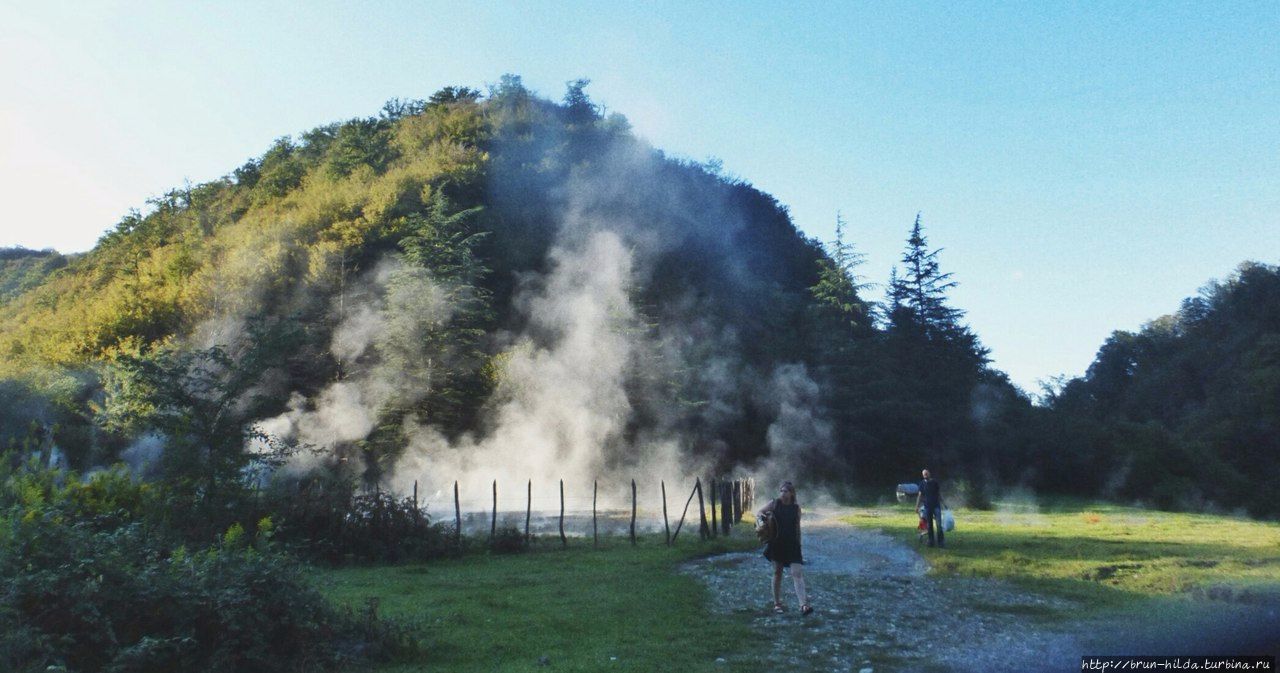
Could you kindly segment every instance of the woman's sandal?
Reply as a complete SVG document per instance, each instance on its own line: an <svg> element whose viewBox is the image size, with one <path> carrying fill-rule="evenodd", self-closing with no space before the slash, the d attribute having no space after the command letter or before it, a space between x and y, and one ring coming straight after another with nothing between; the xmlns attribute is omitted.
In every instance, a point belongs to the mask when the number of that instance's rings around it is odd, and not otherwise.
<svg viewBox="0 0 1280 673"><path fill-rule="evenodd" d="M812 606L806 603L802 606L801 610L801 614L807 616L813 612Z"/></svg>
<svg viewBox="0 0 1280 673"><path fill-rule="evenodd" d="M773 612L776 614L783 614L785 610L784 606L780 603L775 603L773 607Z"/></svg>

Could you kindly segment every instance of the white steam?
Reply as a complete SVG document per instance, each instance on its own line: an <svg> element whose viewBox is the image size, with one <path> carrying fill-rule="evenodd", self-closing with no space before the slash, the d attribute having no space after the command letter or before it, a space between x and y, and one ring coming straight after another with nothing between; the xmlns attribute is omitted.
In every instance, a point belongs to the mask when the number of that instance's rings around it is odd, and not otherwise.
<svg viewBox="0 0 1280 673"><path fill-rule="evenodd" d="M628 293L633 283L632 256L615 233L596 231L572 247L558 247L551 252L552 269L541 285L519 299L530 321L527 329L508 352L498 388L490 402L491 424L481 437L468 436L451 445L435 427L414 426L406 428L410 441L405 455L396 466L393 488L405 493L416 479L429 485L428 494L447 493L456 479L466 500L483 503L491 494L491 482L496 479L508 491L523 494L527 479L538 485L540 503L547 502L547 493L561 479L581 497L596 479L602 479L602 499L616 503L623 481L637 475L659 475L673 481L689 474L679 470L675 441L660 441L632 444L624 435L633 410L625 388L638 357L639 325Z"/></svg>
<svg viewBox="0 0 1280 673"><path fill-rule="evenodd" d="M832 423L823 416L824 407L819 386L809 375L804 364L786 364L775 369L770 386L777 408L777 414L766 435L771 456L760 472L767 484L795 478L802 465L810 461L820 461L833 456L835 447Z"/></svg>
<svg viewBox="0 0 1280 673"><path fill-rule="evenodd" d="M664 307L662 316L643 315L634 301L638 289L648 287L655 262L670 248L694 239L729 256L718 260L745 287L750 275L730 242L743 225L741 214L701 187L671 185L665 162L640 146L602 158L561 185L564 214L542 273L525 277L513 301L523 327L497 341L506 345L496 360L497 383L474 432L456 438L415 416L405 417L399 429L406 448L382 476L391 490L404 495L415 489L435 510L450 509L456 480L467 510L490 508L493 480L499 482L499 509L523 510L526 482L533 481L535 510L558 507L558 481L564 480L569 509L589 509L593 482L599 480L601 508L630 504L630 479L637 479L641 508L659 509L658 482L665 479L670 509L682 507L695 475L707 474L715 461L745 452L726 443L749 410L772 414L762 476L796 478L805 465L834 453L833 425L826 418L820 389L802 364L787 364L761 373L743 360L734 331L701 318L696 295ZM308 470L318 461L355 460L354 444L369 437L388 410L420 403L439 386L438 374L456 363L444 328L454 315L450 292L424 270L389 261L339 299L343 314L329 346L342 375L311 398L295 393L286 412L258 424L264 432L312 446L320 451L298 453L288 469ZM640 223L618 212L681 213Z"/></svg>
<svg viewBox="0 0 1280 673"><path fill-rule="evenodd" d="M341 378L329 384L312 400L293 392L286 413L257 423L264 434L297 442L309 449L296 453L285 468L294 471L305 471L332 457L341 460L351 459L355 453L348 450L353 443L368 437L375 428L381 411L391 403L410 404L423 398L430 390L432 374L450 354L429 336L440 330L453 313L442 288L423 271L392 260L380 264L363 283L356 285L339 298L346 314L333 333L329 350L341 365Z"/></svg>
<svg viewBox="0 0 1280 673"><path fill-rule="evenodd" d="M133 474L144 478L157 477L160 469L160 462L166 443L166 438L162 434L155 432L149 432L138 438L124 450L120 453L121 460L125 462Z"/></svg>

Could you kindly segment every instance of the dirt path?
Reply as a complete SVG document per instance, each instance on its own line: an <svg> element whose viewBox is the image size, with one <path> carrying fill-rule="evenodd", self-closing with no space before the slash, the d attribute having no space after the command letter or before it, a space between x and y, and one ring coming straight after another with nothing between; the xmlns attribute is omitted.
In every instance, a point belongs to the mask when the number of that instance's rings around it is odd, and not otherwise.
<svg viewBox="0 0 1280 673"><path fill-rule="evenodd" d="M788 611L780 616L771 612L768 563L756 552L728 554L688 563L684 569L708 585L718 609L750 620L760 637L768 638L774 655L760 670L867 672L898 671L1004 671L1079 670L1081 654L1120 653L1115 628L1126 627L1096 616L1086 620L1075 617L1078 606L1064 599L1035 594L1003 581L977 578L927 576L928 564L910 546L881 533L860 529L835 521L837 511L806 512L804 547L808 585L815 614L801 618L789 575L784 577L783 592ZM1196 624L1152 624L1149 635L1135 637L1139 647L1175 647L1179 630L1203 632ZM1274 606L1260 613L1274 628L1278 618ZM1238 619L1258 620L1256 607ZM1173 654L1170 648L1144 651Z"/></svg>

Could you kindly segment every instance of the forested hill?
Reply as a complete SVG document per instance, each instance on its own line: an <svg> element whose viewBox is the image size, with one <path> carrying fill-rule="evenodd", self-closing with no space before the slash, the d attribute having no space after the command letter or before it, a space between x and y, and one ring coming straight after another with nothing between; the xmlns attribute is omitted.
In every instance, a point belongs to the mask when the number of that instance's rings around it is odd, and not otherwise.
<svg viewBox="0 0 1280 673"><path fill-rule="evenodd" d="M763 477L791 476L880 495L928 465L949 479L954 497L981 504L989 486L1020 484L1089 495L1104 493L1177 505L1203 498L1230 505L1246 502L1235 483L1253 484L1240 447L1276 427L1257 399L1217 406L1219 390L1271 370L1265 330L1240 337L1232 325L1215 341L1180 317L1177 336L1138 335L1143 359L1188 346L1207 368L1188 379L1194 394L1173 410L1155 400L1166 386L1139 365L1119 390L1109 343L1086 378L1067 386L1048 407L1036 407L988 364L986 351L946 295L953 284L916 218L883 307L862 298L858 252L842 233L825 244L802 236L777 200L713 166L672 159L633 136L624 116L603 114L575 81L559 103L537 97L510 75L486 92L450 86L421 101L390 101L378 115L320 127L278 142L222 179L169 192L124 219L84 256L9 251L0 272L0 445L85 469L124 460L136 471L213 493L265 464L398 489L411 482L514 480L590 479L622 474L675 475L746 470ZM1188 489L1178 460L1209 456L1211 485ZM1241 420L1235 425L1192 423L1182 413L1200 403L1207 411L1195 418ZM1227 314L1204 308L1209 324Z"/></svg>
<svg viewBox="0 0 1280 673"><path fill-rule="evenodd" d="M1280 267L1246 262L1229 279L1206 286L1199 296L1186 299L1178 312L1152 321L1137 332L1117 331L1105 342L1085 376L1067 382L1050 399L1056 428L1048 432L1042 458L1052 466L1053 478L1082 492L1148 500L1164 506L1194 506L1208 502L1246 506L1254 512L1280 512L1271 482L1280 471Z"/></svg>
<svg viewBox="0 0 1280 673"><path fill-rule="evenodd" d="M41 284L49 274L67 264L68 258L52 250L32 250L19 247L0 248L0 304L6 303L24 292Z"/></svg>
<svg viewBox="0 0 1280 673"><path fill-rule="evenodd" d="M516 445L533 460L581 465L583 474L645 463L722 471L741 465L850 482L896 483L923 461L966 467L995 436L1004 406L1026 406L1001 376L986 369L984 352L943 297L946 285L917 222L899 300L878 327L854 280L858 254L843 239L825 246L800 235L776 199L709 166L667 158L632 135L623 116L602 114L576 81L559 104L538 97L509 76L487 93L448 87L425 101L391 101L378 116L325 126L282 140L223 179L170 192L122 221L90 252L0 308L0 351L15 409L37 409L43 440L13 411L4 432L11 444L53 442L78 467L113 461L157 429L171 443L176 428L160 425L172 402L139 394L169 389L154 379L161 371L188 382L216 369L230 428L253 426L324 449L371 481L391 478L407 452L460 462L463 455L496 462ZM970 409L976 389L987 413L977 423Z"/></svg>

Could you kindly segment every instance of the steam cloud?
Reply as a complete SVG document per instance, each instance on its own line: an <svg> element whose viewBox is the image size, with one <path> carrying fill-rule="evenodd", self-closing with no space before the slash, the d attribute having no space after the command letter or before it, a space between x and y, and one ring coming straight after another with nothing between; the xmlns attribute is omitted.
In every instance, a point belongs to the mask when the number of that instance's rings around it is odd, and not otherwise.
<svg viewBox="0 0 1280 673"><path fill-rule="evenodd" d="M317 450L298 452L287 467L295 472L308 470L349 444L366 438L374 430L379 411L392 401L411 403L423 398L431 388L432 373L449 355L446 351L434 352L421 336L446 323L453 312L442 289L423 270L409 267L392 258L378 265L367 280L339 299L345 304L353 298L359 300L334 331L329 350L342 366L345 376L327 386L311 401L295 391L284 414L257 424L267 434L296 440Z"/></svg>
<svg viewBox="0 0 1280 673"><path fill-rule="evenodd" d="M768 429L767 438L771 456L761 471L767 482L771 483L794 475L795 468L806 461L833 456L835 445L832 424L822 416L823 405L819 386L808 374L804 364L787 364L775 369L770 389L774 392L777 409L776 419Z"/></svg>
<svg viewBox="0 0 1280 673"><path fill-rule="evenodd" d="M493 479L514 486L530 479L544 488L562 479L579 490L597 478L605 478L605 495L617 492L619 484L608 480L623 463L630 474L659 475L673 481L688 474L680 470L674 441L631 444L622 436L633 411L625 387L639 347L633 336L639 326L627 292L632 284L632 258L615 233L603 231L592 233L578 245L556 248L551 254L553 269L539 288L521 299L531 320L527 331L513 345L493 401L492 428L481 437L469 436L451 446L435 428L419 426L409 428L410 446L395 470L394 488L407 489L413 479L423 479L438 493L457 478L465 494L486 494Z"/></svg>
<svg viewBox="0 0 1280 673"><path fill-rule="evenodd" d="M694 474L706 474L717 448L703 437L696 453L687 426L687 412L675 403L638 423L632 395L639 388L651 399L660 399L663 382L679 380L701 400L700 417L705 427L733 424L749 399L773 408L775 417L766 437L771 454L761 472L769 478L793 477L799 464L833 448L832 425L824 418L820 389L801 364L783 365L768 373L756 372L737 355L733 331L703 324L695 299L670 309L658 328L640 317L633 298L650 276L652 263L677 238L657 226L617 215L617 202L684 198L715 202L711 194L668 195L657 159L648 151L614 152L590 174L575 174L564 187L565 210L543 274L526 277L513 301L526 321L518 334L506 335L499 380L478 432L450 440L439 429L410 416L403 423L407 446L388 474L390 488L407 494L417 482L427 502L441 506L451 498L455 479L470 510L489 507L491 481L498 480L505 496L523 495L525 480L533 480L536 508L557 502L556 483L564 478L572 502L589 503L592 481L600 480L601 506L622 505L634 477L644 493L656 491L658 479L666 480L670 500L684 497ZM424 271L386 260L352 293L360 299L334 332L330 349L345 373L310 400L295 392L286 413L259 423L264 432L310 444L321 451L297 455L287 469L304 471L369 435L386 404L419 401L433 387L433 372L452 355L420 337L448 321L453 312L445 291ZM709 236L724 237L741 225L740 217L715 206L709 210L714 221L697 223ZM408 343L424 344L411 352L394 352ZM620 194L634 185L642 194Z"/></svg>

